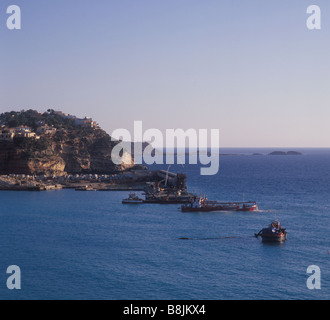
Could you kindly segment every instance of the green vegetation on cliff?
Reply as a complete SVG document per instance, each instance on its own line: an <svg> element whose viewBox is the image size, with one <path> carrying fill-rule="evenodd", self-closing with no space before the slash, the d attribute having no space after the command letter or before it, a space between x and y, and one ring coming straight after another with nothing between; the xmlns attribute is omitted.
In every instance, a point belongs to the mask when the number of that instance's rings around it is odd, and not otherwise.
<svg viewBox="0 0 330 320"><path fill-rule="evenodd" d="M53 110L49 108L47 112L41 113L31 109L26 111L24 110L17 112L13 111L0 114L0 122L7 124L9 128L12 128L22 126L26 126L31 127L34 131L40 126L39 122L44 122L45 125L53 126L58 129L63 128L69 129L74 127L74 119L62 117L60 113L57 113Z"/></svg>

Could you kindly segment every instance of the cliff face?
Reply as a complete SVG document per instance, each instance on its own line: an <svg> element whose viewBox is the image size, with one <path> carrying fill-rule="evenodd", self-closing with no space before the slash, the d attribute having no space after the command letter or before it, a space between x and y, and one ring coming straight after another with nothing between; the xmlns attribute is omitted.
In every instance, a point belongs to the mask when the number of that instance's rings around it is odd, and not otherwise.
<svg viewBox="0 0 330 320"><path fill-rule="evenodd" d="M100 129L89 130L85 129L83 130L75 130L65 134L60 142L55 146L59 149L58 151L66 164L65 171L72 173L111 173L121 171L129 168L134 165L134 161L131 155L126 152L124 155L130 159L118 166L114 164L111 158L111 152L116 143L111 141L111 137L104 131Z"/></svg>
<svg viewBox="0 0 330 320"><path fill-rule="evenodd" d="M25 138L14 139L13 142L5 141L0 141L0 174L53 174L60 175L66 173L99 173L108 174L122 171L133 166L134 162L133 158L130 154L125 153L126 162L116 166L111 159L111 152L116 143L111 141L111 137L101 129L74 128L69 130L65 129L58 130L55 135L43 135L40 140Z"/></svg>

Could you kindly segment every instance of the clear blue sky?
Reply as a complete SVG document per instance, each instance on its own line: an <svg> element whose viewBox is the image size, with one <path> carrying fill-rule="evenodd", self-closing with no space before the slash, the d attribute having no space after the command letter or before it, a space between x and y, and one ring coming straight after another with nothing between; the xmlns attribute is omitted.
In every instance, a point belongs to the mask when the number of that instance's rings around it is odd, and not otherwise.
<svg viewBox="0 0 330 320"><path fill-rule="evenodd" d="M94 1L90 0L0 0L0 112L33 108L42 111L51 108L82 116L91 116L109 133L118 128L133 129L133 120L143 120L145 129L154 127L163 130L170 128L221 129L221 147L330 147L330 2L325 0L101 0ZM13 4L20 5L22 12L22 31L9 31L6 27L6 7ZM307 5L318 4L322 10L322 31L310 31L306 29Z"/></svg>

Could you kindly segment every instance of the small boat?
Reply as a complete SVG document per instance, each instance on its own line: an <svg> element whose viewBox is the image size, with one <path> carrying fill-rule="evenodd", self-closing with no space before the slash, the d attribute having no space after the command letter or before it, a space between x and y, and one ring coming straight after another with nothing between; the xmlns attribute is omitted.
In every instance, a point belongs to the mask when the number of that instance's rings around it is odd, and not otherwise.
<svg viewBox="0 0 330 320"><path fill-rule="evenodd" d="M130 193L128 198L127 199L123 199L122 202L124 204L139 204L144 202L144 200L143 199L138 197L136 194L137 193Z"/></svg>
<svg viewBox="0 0 330 320"><path fill-rule="evenodd" d="M261 237L263 242L281 242L287 240L287 233L286 229L281 226L279 221L277 220L276 220L272 222L271 223L267 228L263 228L258 234L254 234L257 239L260 235Z"/></svg>
<svg viewBox="0 0 330 320"><path fill-rule="evenodd" d="M250 202L220 202L207 200L205 196L202 198L196 198L192 200L192 201L181 206L181 212L202 212L223 211L254 211L258 210L257 202L248 201Z"/></svg>
<svg viewBox="0 0 330 320"><path fill-rule="evenodd" d="M85 185L87 186L83 186L75 188L75 191L95 191L97 190L90 186Z"/></svg>

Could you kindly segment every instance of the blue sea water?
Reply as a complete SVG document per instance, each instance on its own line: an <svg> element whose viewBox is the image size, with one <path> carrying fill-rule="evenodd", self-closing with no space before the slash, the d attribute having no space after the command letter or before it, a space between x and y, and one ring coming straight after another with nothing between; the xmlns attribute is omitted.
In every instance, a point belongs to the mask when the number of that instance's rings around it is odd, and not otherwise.
<svg viewBox="0 0 330 320"><path fill-rule="evenodd" d="M208 299L212 300L233 299L330 299L330 149L302 149L303 156L251 156L253 152L266 153L270 150L232 149L223 152L242 154L238 156L224 156L220 158L220 172L215 176L200 176L199 165L171 166L171 171L183 171L187 174L189 191L207 195L209 199L229 201L246 200L257 200L260 212L181 213L176 205L122 205L121 200L127 196L127 192L77 192L70 190L47 192L0 192L0 299L162 299ZM288 239L285 243L274 245L263 243L253 235L277 217L288 232ZM17 265L21 268L22 289L10 291L6 286L7 277L6 270L9 265ZM305 272L310 265L318 265L321 270L321 290L309 290L305 284L309 275ZM179 240L182 236L193 240ZM229 239L215 239L222 237L234 237Z"/></svg>

